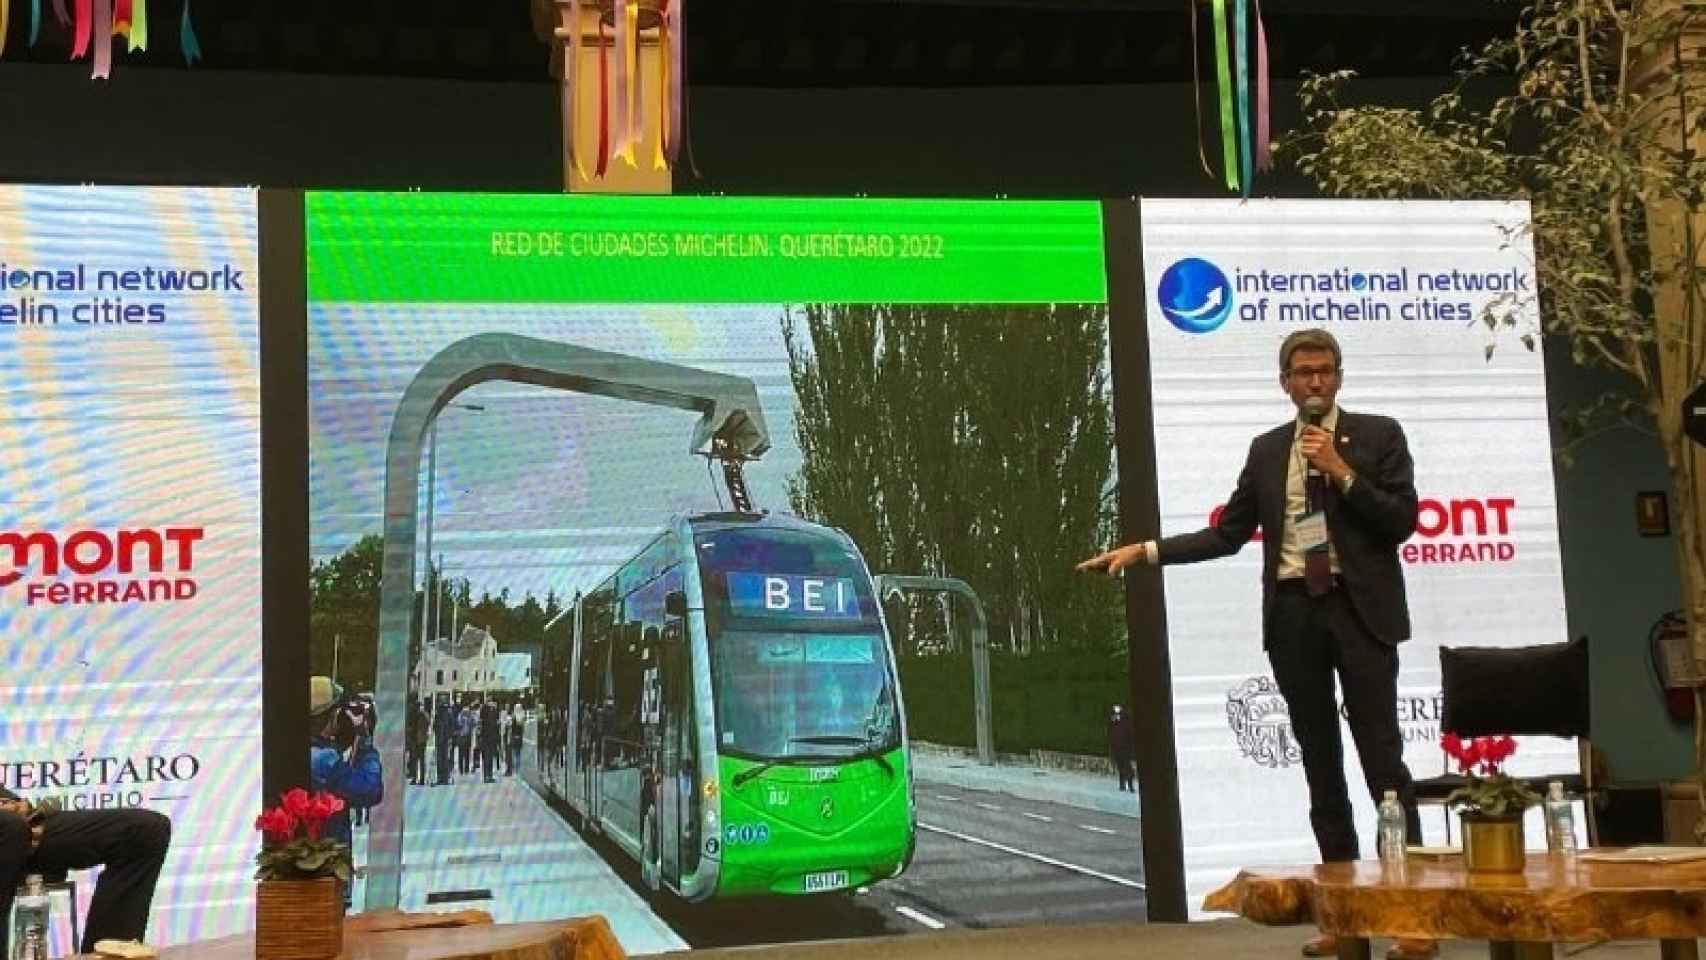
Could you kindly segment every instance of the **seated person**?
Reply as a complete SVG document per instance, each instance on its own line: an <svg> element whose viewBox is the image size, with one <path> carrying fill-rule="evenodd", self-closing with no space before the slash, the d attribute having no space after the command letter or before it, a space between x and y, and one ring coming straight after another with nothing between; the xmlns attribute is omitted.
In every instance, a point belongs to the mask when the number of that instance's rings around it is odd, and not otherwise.
<svg viewBox="0 0 1706 960"><path fill-rule="evenodd" d="M91 901L80 951L93 954L96 941L107 939L143 941L155 888L170 841L171 823L166 816L151 810L131 808L82 811L46 811L0 787L0 957L10 956L10 928L5 922L18 888L28 874L59 875L68 870L103 866Z"/></svg>

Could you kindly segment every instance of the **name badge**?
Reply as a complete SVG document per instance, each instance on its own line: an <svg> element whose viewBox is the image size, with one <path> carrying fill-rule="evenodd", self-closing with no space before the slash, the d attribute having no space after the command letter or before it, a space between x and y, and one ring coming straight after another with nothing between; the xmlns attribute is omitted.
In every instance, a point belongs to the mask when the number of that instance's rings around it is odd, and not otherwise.
<svg viewBox="0 0 1706 960"><path fill-rule="evenodd" d="M1294 518L1294 528L1299 546L1305 552L1327 549L1328 535L1324 511L1317 511L1301 514Z"/></svg>

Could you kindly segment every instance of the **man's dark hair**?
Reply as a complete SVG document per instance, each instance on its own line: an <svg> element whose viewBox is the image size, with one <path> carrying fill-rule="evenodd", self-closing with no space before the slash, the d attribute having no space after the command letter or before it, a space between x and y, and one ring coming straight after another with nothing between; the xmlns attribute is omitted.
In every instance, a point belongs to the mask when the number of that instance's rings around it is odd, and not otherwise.
<svg viewBox="0 0 1706 960"><path fill-rule="evenodd" d="M1282 343L1279 353L1279 365L1282 373L1288 373L1292 356L1298 349L1309 349L1330 351L1334 358L1335 370L1342 365L1342 354L1338 343L1331 333L1323 329L1313 328L1296 331L1288 335Z"/></svg>

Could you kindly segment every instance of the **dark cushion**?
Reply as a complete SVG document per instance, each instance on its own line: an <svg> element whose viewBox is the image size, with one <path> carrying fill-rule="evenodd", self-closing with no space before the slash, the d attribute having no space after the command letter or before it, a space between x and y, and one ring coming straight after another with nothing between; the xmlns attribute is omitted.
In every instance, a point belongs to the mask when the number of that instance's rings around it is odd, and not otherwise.
<svg viewBox="0 0 1706 960"><path fill-rule="evenodd" d="M1587 641L1584 637L1569 642L1511 648L1441 647L1440 654L1444 707L1442 729L1465 737L1505 734L1544 735L1572 738L1589 735L1589 703Z"/></svg>

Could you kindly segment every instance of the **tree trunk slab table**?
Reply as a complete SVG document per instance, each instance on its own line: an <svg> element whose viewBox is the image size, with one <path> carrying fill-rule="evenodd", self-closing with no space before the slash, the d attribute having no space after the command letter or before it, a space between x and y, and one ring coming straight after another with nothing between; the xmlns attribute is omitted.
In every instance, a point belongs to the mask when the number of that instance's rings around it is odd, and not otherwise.
<svg viewBox="0 0 1706 960"><path fill-rule="evenodd" d="M625 953L601 916L551 922L477 925L407 929L374 930L352 917L346 924L342 960L625 960ZM191 943L162 950L160 960L255 960L253 935L241 935L221 939Z"/></svg>
<svg viewBox="0 0 1706 960"><path fill-rule="evenodd" d="M1459 856L1437 860L1412 858L1400 869L1385 868L1378 860L1241 871L1235 879L1204 899L1205 911L1234 913L1264 925L1315 924L1321 932L1339 937L1341 959L1367 960L1371 937L1486 940L1495 960L1553 957L1551 944L1639 940L1660 940L1663 960L1699 960L1697 938L1706 935L1706 860L1668 863L1598 862L1579 860L1569 866L1545 854L1530 854L1523 874L1468 875Z"/></svg>

